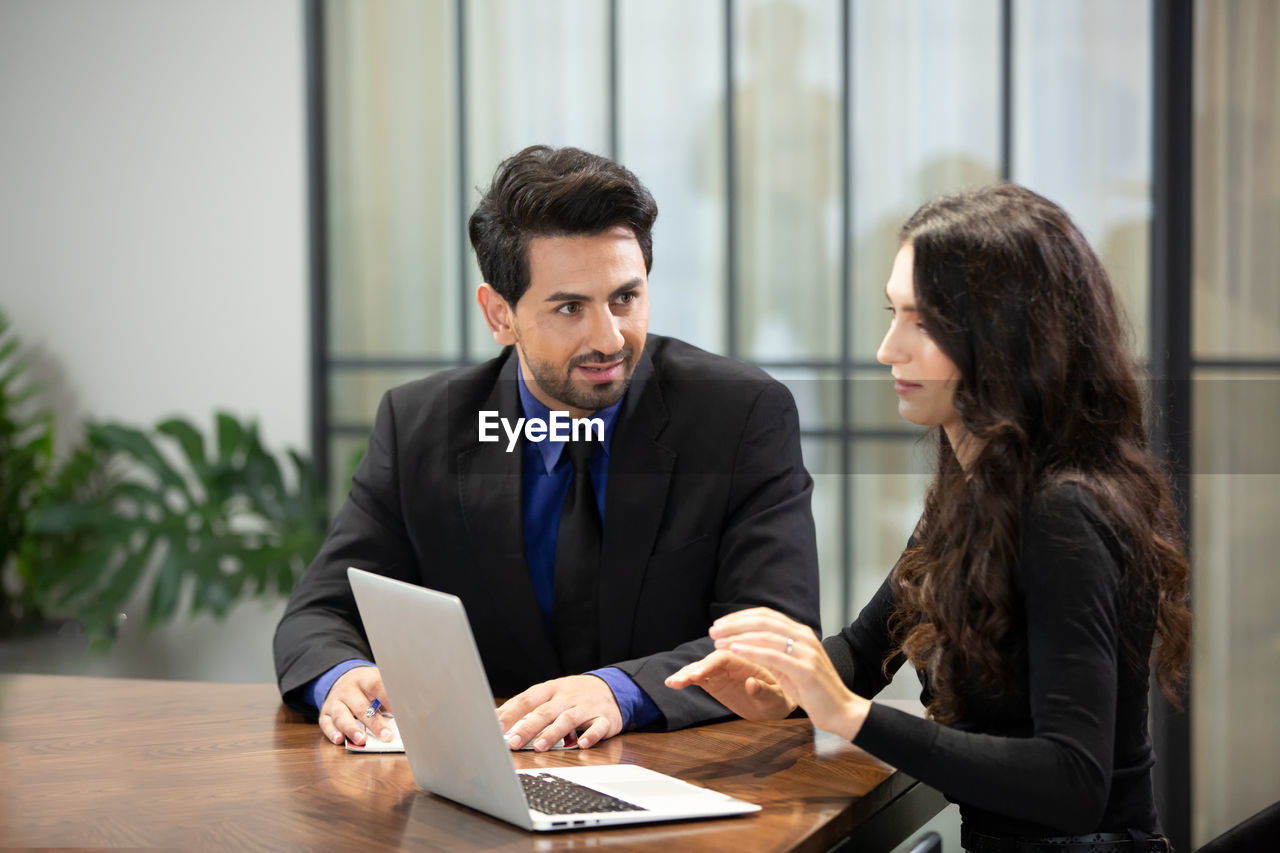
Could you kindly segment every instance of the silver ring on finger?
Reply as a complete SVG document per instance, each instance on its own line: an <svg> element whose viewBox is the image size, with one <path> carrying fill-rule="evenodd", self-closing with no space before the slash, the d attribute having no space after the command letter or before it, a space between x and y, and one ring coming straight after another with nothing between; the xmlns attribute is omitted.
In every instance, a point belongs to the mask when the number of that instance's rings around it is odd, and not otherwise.
<svg viewBox="0 0 1280 853"><path fill-rule="evenodd" d="M785 653L791 656L794 646L794 640L789 636L786 640Z"/></svg>

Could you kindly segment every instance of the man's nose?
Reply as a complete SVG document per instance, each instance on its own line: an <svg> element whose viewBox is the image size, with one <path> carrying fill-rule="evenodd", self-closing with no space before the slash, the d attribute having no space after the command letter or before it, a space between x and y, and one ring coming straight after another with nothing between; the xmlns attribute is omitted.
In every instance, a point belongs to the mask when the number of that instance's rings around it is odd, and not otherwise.
<svg viewBox="0 0 1280 853"><path fill-rule="evenodd" d="M608 305L592 309L589 337L586 343L588 347L598 352L606 354L614 354L623 348L625 342L618 325L618 320Z"/></svg>

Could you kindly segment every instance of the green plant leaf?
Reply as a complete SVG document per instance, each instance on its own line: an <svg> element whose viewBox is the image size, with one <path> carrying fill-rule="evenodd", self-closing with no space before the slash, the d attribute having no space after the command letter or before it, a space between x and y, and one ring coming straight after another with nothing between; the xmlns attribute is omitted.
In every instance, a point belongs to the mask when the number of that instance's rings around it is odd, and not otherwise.
<svg viewBox="0 0 1280 853"><path fill-rule="evenodd" d="M20 339L11 336L7 341L0 343L0 362L3 362L15 354L21 345ZM5 381L8 381L13 375L5 375ZM7 326L0 329L0 333L7 330Z"/></svg>
<svg viewBox="0 0 1280 853"><path fill-rule="evenodd" d="M82 602L87 602L86 608L92 607L97 600L97 594L100 582L109 565L118 544L108 540L92 541L64 556L56 573L41 573L36 592L53 604L54 608L75 607Z"/></svg>
<svg viewBox="0 0 1280 853"><path fill-rule="evenodd" d="M217 617L224 617L235 601L235 594L226 581L209 579L197 584L193 597L192 608L192 613L208 612Z"/></svg>
<svg viewBox="0 0 1280 853"><path fill-rule="evenodd" d="M183 420L174 418L162 422L155 427L158 432L175 440L183 450L187 460L197 471L201 471L207 465L204 438L191 424Z"/></svg>
<svg viewBox="0 0 1280 853"><path fill-rule="evenodd" d="M217 435L220 465L232 466L234 457L242 445L244 438L244 430L238 421L231 415L225 412L218 412L216 415Z"/></svg>
<svg viewBox="0 0 1280 853"><path fill-rule="evenodd" d="M94 607L97 612L95 619L105 626L115 627L117 614L124 611L137 584L153 556L157 539L153 534L138 550L127 553L111 575L109 582L100 588L94 597Z"/></svg>
<svg viewBox="0 0 1280 853"><path fill-rule="evenodd" d="M24 356L21 341L12 331L8 317L0 310L0 634L7 633L18 625L39 619L40 609L23 566L22 554L33 508L49 485L52 448L53 415L40 407L41 388L29 378L29 362ZM9 568L16 563L18 572L8 576Z"/></svg>
<svg viewBox="0 0 1280 853"><path fill-rule="evenodd" d="M32 533L50 535L73 535L91 529L108 525L111 517L109 508L94 504L68 503L50 503L42 505L32 515L28 526Z"/></svg>
<svg viewBox="0 0 1280 853"><path fill-rule="evenodd" d="M181 594L183 571L174 549L169 548L156 570L153 583L154 584L147 611L147 626L153 628L171 619L177 608Z"/></svg>
<svg viewBox="0 0 1280 853"><path fill-rule="evenodd" d="M129 458L141 464L156 474L162 482L179 490L189 497L186 480L174 470L157 449L151 439L140 430L111 423L99 423L88 426L90 440L107 450L124 454Z"/></svg>
<svg viewBox="0 0 1280 853"><path fill-rule="evenodd" d="M113 487L111 491L112 497L116 499L125 498L140 507L153 507L162 513L171 511L169 505L166 501L164 491L151 486L135 482L122 482Z"/></svg>

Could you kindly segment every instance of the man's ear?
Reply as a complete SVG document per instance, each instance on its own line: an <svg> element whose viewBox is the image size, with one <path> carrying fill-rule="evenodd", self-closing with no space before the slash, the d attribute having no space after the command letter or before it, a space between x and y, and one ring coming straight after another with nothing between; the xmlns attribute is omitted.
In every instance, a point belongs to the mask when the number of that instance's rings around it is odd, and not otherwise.
<svg viewBox="0 0 1280 853"><path fill-rule="evenodd" d="M477 288L476 297L486 322L496 341L500 346L511 346L516 343L513 320L513 311L503 297L488 283L483 283Z"/></svg>

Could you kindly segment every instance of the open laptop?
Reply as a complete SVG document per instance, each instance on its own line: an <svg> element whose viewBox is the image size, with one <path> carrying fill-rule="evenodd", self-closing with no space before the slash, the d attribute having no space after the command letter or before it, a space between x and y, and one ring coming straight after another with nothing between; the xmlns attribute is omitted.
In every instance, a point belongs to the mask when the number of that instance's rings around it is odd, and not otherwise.
<svg viewBox="0 0 1280 853"><path fill-rule="evenodd" d="M761 807L635 765L619 764L517 771L494 710L493 699L461 600L452 596L349 567L348 576L387 692L415 781L424 789L529 830L544 831L735 815L758 811Z"/></svg>

